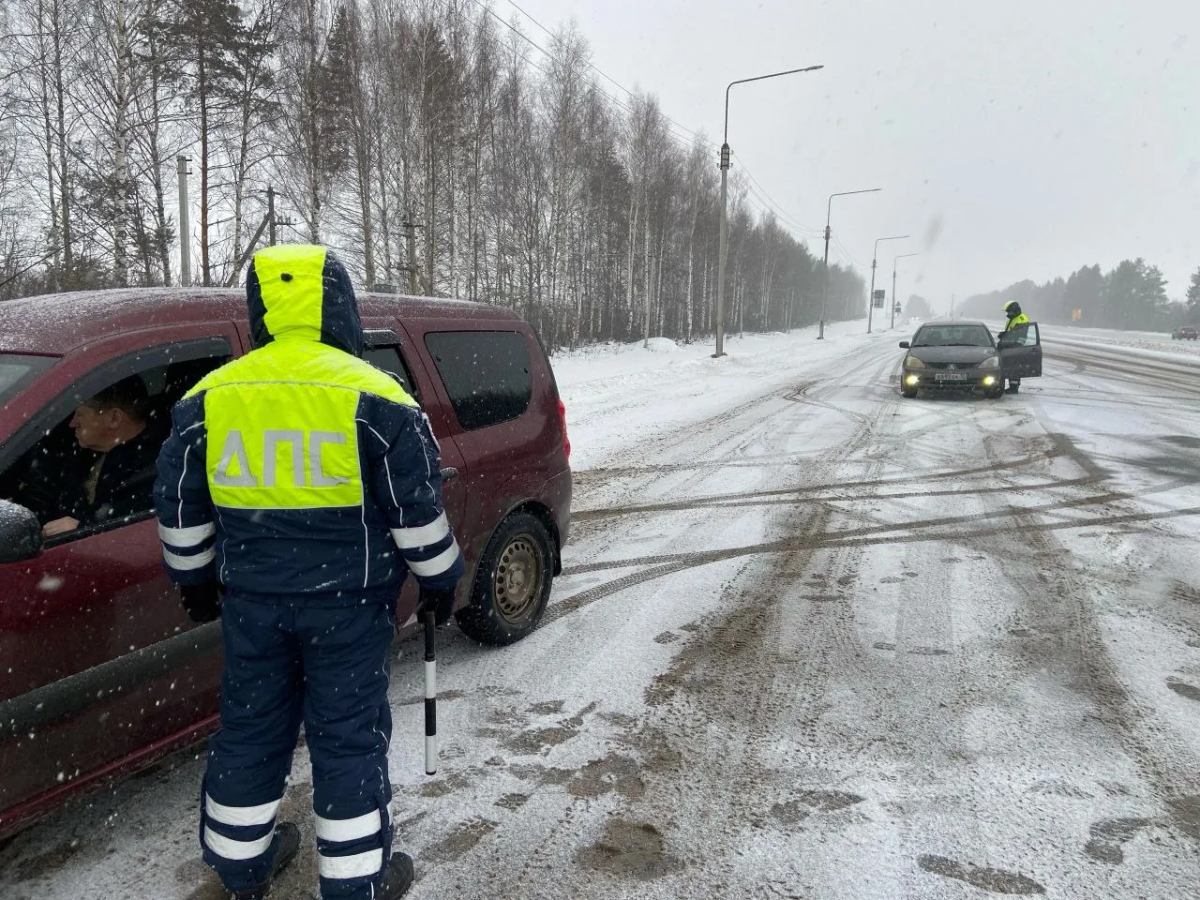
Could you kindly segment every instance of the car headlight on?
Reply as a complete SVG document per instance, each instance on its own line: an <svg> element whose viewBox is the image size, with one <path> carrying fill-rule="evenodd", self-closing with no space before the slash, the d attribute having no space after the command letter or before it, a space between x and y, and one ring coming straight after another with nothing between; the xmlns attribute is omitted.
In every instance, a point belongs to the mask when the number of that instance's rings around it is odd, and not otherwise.
<svg viewBox="0 0 1200 900"><path fill-rule="evenodd" d="M984 369L998 369L1000 366L1000 361L998 356L993 356L985 359L979 364L979 368Z"/></svg>
<svg viewBox="0 0 1200 900"><path fill-rule="evenodd" d="M904 363L905 368L927 368L926 364L918 358L910 354L906 356Z"/></svg>

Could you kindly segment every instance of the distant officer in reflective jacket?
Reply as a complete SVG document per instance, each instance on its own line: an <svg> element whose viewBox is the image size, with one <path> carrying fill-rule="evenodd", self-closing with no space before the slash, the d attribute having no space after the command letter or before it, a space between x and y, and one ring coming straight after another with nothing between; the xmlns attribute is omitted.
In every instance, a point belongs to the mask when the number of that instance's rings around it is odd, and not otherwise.
<svg viewBox="0 0 1200 900"><path fill-rule="evenodd" d="M389 653L399 588L410 570L420 584L422 610L435 610L440 625L449 618L463 562L442 507L439 451L425 415L394 379L359 359L364 338L348 273L332 253L321 247L285 245L259 251L248 270L247 290L254 351L209 374L174 407L172 432L159 457L155 500L166 567L194 621L211 621L221 615L225 654L220 729L210 743L201 807L203 857L237 900L260 899L298 850L297 826L276 820L302 721L312 761L314 811L322 898L399 898L413 881L412 859L402 853L391 854L390 791L387 754L392 724L387 700Z"/></svg>
<svg viewBox="0 0 1200 900"><path fill-rule="evenodd" d="M1023 313L1021 306L1016 300L1006 302L1003 307L1006 317L1006 324L1003 332L1008 332L1020 325L1027 324L1031 321L1027 315ZM1015 394L1019 391L1020 379L1009 379L1009 385L1005 393Z"/></svg>

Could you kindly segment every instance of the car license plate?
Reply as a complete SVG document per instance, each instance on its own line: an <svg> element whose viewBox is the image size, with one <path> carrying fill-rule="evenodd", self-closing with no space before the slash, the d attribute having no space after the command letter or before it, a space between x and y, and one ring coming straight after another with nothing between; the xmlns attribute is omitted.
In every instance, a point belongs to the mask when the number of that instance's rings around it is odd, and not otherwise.
<svg viewBox="0 0 1200 900"><path fill-rule="evenodd" d="M955 372L953 373L935 373L935 381L949 381L958 382L968 380L968 373Z"/></svg>

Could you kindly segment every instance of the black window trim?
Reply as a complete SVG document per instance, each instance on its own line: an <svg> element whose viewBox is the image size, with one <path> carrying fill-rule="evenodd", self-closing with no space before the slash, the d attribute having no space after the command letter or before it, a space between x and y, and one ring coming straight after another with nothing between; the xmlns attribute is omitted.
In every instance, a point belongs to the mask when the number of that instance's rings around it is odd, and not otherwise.
<svg viewBox="0 0 1200 900"><path fill-rule="evenodd" d="M495 327L491 328L449 328L441 329L431 328L423 333L422 340L443 389L449 401L449 412L461 432L467 434L516 421L526 415L533 407L535 395L533 353L530 348L530 335L514 323L514 327L508 328ZM524 407L520 413L509 418L491 422L469 428L462 422L452 394L439 365L435 351L429 344L430 337L459 334L472 335L515 335L521 339L526 351L529 368L529 396ZM539 341L537 346L542 349Z"/></svg>
<svg viewBox="0 0 1200 900"><path fill-rule="evenodd" d="M93 369L51 400L7 441L0 445L0 473L3 473L64 419L68 411L78 405L75 399L91 397L108 385L151 368L217 356L233 356L233 344L227 336L214 336L182 340L141 349L104 362ZM80 528L66 534L46 539L43 546L49 548L152 518L154 514L151 510Z"/></svg>
<svg viewBox="0 0 1200 900"><path fill-rule="evenodd" d="M403 343L395 333L389 329L371 329L377 333L385 332L391 336L391 340L385 340L377 343L368 341L366 345L366 350L381 350L392 349L396 352L408 383L407 387L410 394L420 405L422 401L421 390L413 371L413 367L409 359L405 356Z"/></svg>

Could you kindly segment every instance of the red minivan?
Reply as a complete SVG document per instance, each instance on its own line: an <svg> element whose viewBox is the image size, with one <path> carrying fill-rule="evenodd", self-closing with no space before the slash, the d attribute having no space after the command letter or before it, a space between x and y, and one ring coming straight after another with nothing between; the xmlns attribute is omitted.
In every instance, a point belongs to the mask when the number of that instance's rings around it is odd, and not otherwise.
<svg viewBox="0 0 1200 900"><path fill-rule="evenodd" d="M187 619L164 573L147 484L145 509L45 540L41 534L56 488L95 469L68 425L76 406L131 375L143 380L151 401L150 416L165 421L174 402L205 373L251 348L244 297L233 290L142 289L57 295L0 303L0 840L91 784L139 768L216 727L221 656L219 622L196 626ZM363 358L398 377L427 413L442 451L445 507L467 560L455 617L465 634L484 642L507 645L534 630L543 613L568 535L571 481L565 414L546 355L530 327L512 312L468 302L365 294L358 299L368 346ZM401 635L415 627L416 592L410 580L400 598Z"/></svg>

